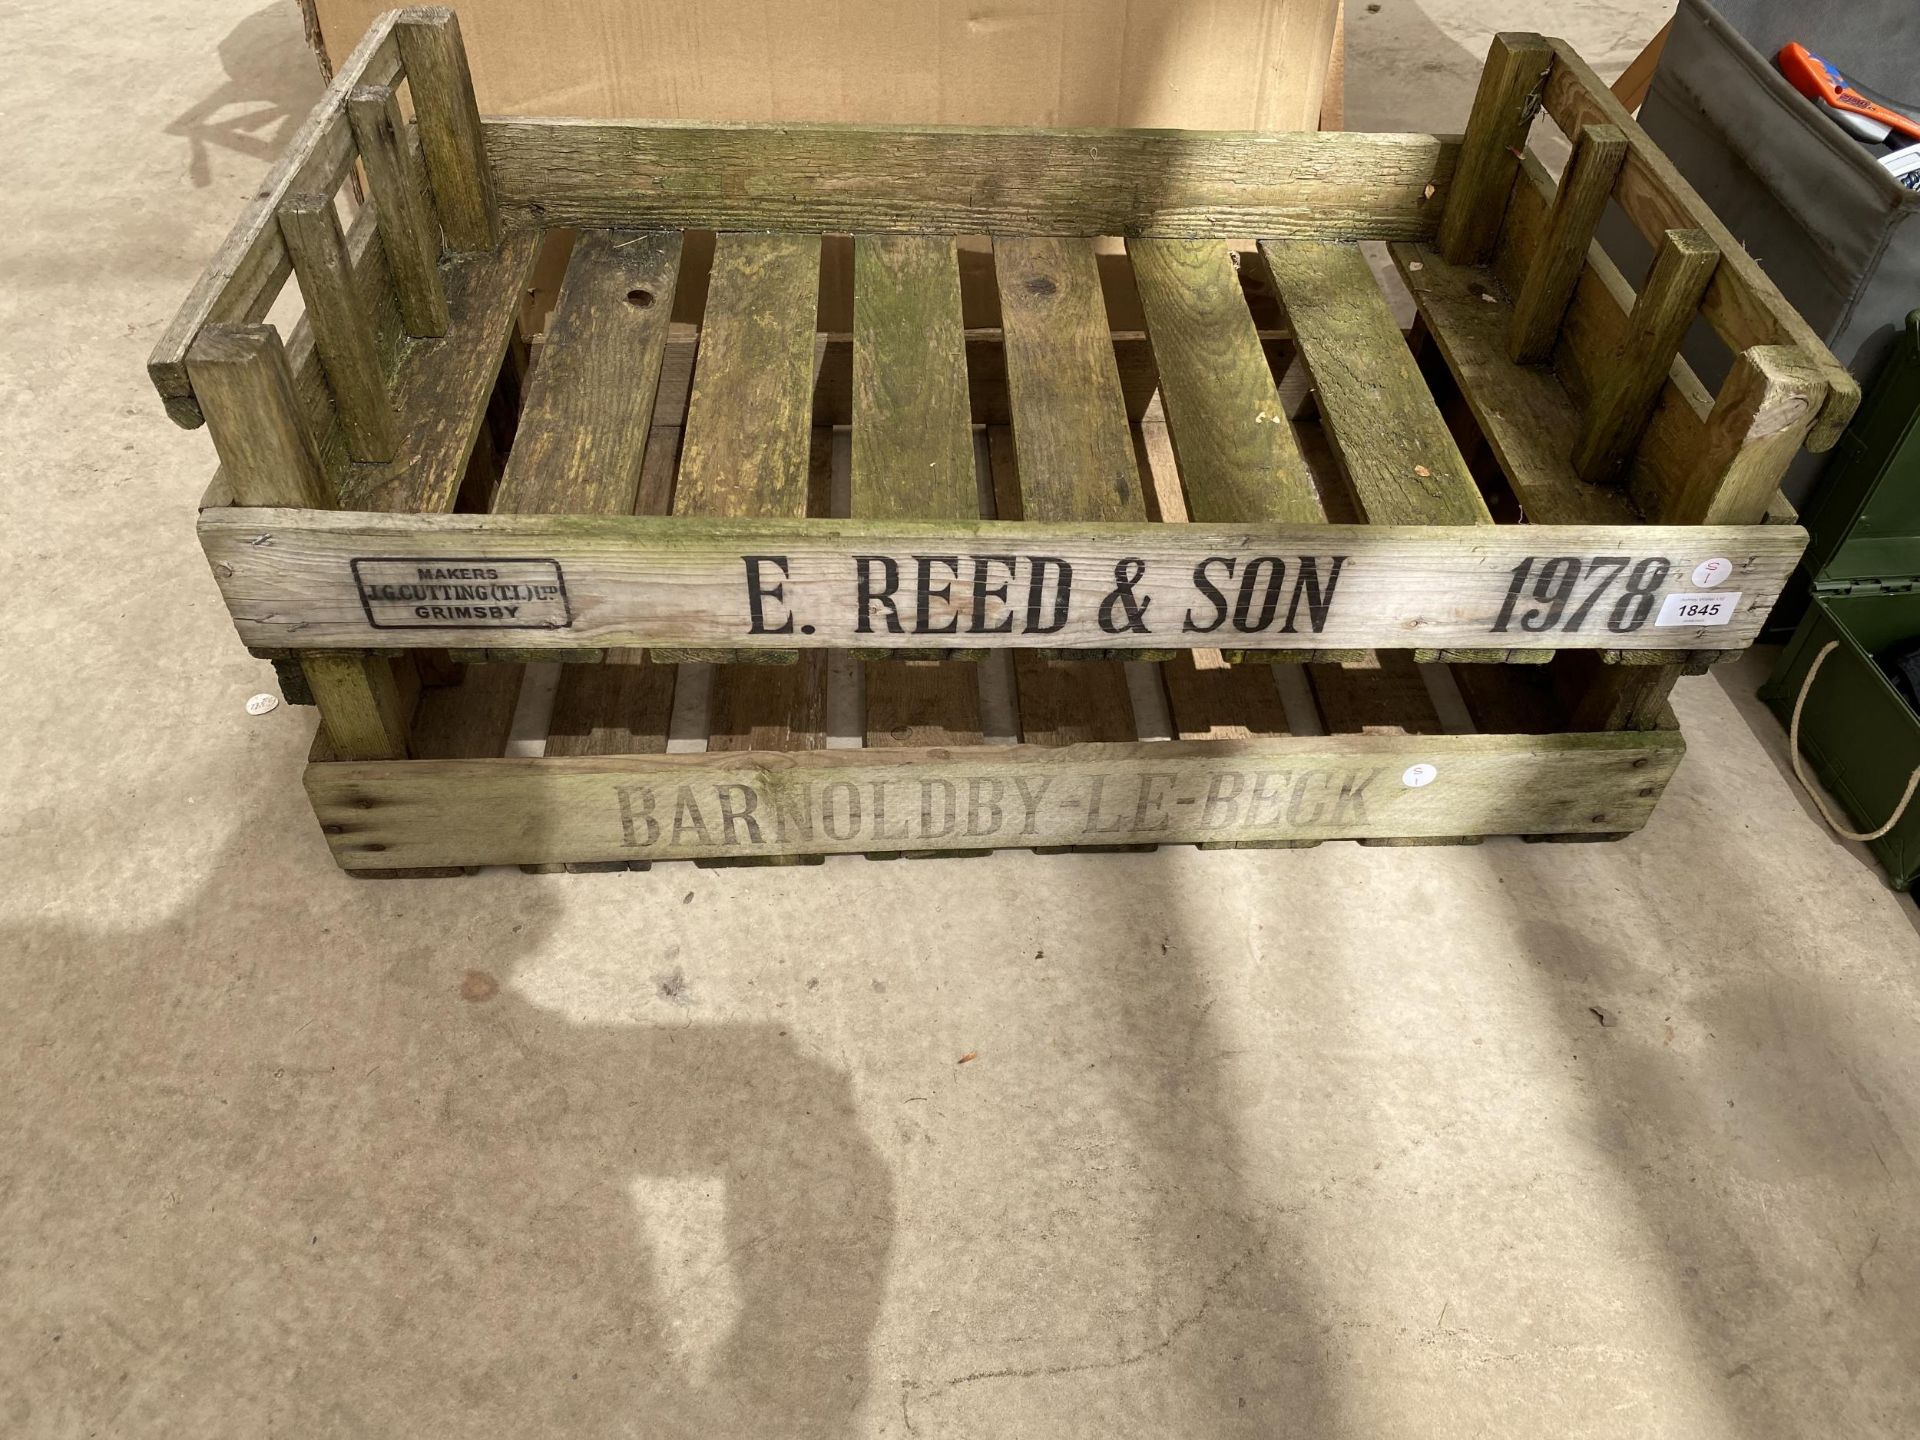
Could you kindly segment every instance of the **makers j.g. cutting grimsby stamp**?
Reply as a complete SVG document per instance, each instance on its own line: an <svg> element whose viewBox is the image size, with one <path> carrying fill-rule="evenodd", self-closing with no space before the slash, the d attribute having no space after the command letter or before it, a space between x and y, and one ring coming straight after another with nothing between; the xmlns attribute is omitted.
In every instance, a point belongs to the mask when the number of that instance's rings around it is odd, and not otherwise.
<svg viewBox="0 0 1920 1440"><path fill-rule="evenodd" d="M355 558L352 562L353 577L369 624L379 629L436 628L568 629L573 624L560 565L556 560L524 558L411 557L384 559Z"/></svg>

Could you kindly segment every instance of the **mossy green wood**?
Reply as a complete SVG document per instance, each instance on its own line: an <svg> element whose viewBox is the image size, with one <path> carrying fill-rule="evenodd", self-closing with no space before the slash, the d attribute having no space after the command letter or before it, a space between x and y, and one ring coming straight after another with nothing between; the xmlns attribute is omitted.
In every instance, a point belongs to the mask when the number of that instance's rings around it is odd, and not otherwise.
<svg viewBox="0 0 1920 1440"><path fill-rule="evenodd" d="M1329 435L1368 521L1375 524L1492 524L1492 520L1471 473L1441 415L1363 254L1355 245L1263 240L1260 247L1292 326L1299 351L1311 377Z"/></svg>
<svg viewBox="0 0 1920 1440"><path fill-rule="evenodd" d="M654 401L667 342L681 252L678 232L586 231L577 239L532 378L493 508L504 513L632 514L649 442Z"/></svg>
<svg viewBox="0 0 1920 1440"><path fill-rule="evenodd" d="M399 446L398 424L388 394L372 308L364 299L331 196L306 193L288 196L277 217L291 260L349 454L355 461L381 463L393 460Z"/></svg>
<svg viewBox="0 0 1920 1440"><path fill-rule="evenodd" d="M1572 298L1597 227L1629 148L1625 135L1615 126L1594 124L1582 129L1555 195L1538 248L1515 299L1507 349L1511 358L1526 365L1549 360L1566 310Z"/></svg>
<svg viewBox="0 0 1920 1440"><path fill-rule="evenodd" d="M538 256L540 237L536 231L508 231L495 251L457 258L443 271L451 321L444 337L414 341L405 347L392 388L394 409L403 427L399 455L388 465L349 465L339 481L342 509L419 513L445 512L451 508L467 468L512 333L525 283Z"/></svg>
<svg viewBox="0 0 1920 1440"><path fill-rule="evenodd" d="M1094 254L1088 241L1072 238L1001 237L994 242L995 265L1002 306L1013 439L1025 520L1146 520L1145 507Z"/></svg>
<svg viewBox="0 0 1920 1440"><path fill-rule="evenodd" d="M411 145L394 88L382 85L356 87L347 98L347 114L367 179L402 320L409 335L421 338L444 335L448 321L447 305L439 274L440 230L422 168Z"/></svg>
<svg viewBox="0 0 1920 1440"><path fill-rule="evenodd" d="M980 504L971 421L957 248L953 237L864 235L855 238L850 510L854 518L979 518ZM979 725L972 671L917 671L908 677L896 667L868 667L868 711L935 716L945 708ZM926 652L911 658L978 659L984 651ZM859 652L860 658L873 659L885 652Z"/></svg>
<svg viewBox="0 0 1920 1440"><path fill-rule="evenodd" d="M337 861L351 869L458 864L587 862L953 848L1455 836L1472 833L1619 834L1642 826L1685 749L1677 732L1608 735L1361 735L1224 740L809 751L309 765L306 784ZM1435 767L1432 784L1408 788L1401 773L1415 762Z"/></svg>
<svg viewBox="0 0 1920 1440"><path fill-rule="evenodd" d="M705 317L690 397L673 512L676 517L720 518L806 516L809 490L810 415L820 262L819 236L726 233L716 239ZM732 652L673 651L655 655L662 661L729 660ZM776 651L756 657L764 663L792 663L795 651Z"/></svg>
<svg viewBox="0 0 1920 1440"><path fill-rule="evenodd" d="M1326 518L1312 477L1296 443L1226 243L1216 239L1136 239L1128 246L1160 378L1163 404L1190 520L1199 521L1259 520L1311 524Z"/></svg>
<svg viewBox="0 0 1920 1440"><path fill-rule="evenodd" d="M503 205L556 225L686 227L844 234L893 233L1024 235L1280 235L1331 238L1425 239L1433 235L1450 181L1457 142L1435 135L814 124L738 124L518 118L485 121L485 142Z"/></svg>
<svg viewBox="0 0 1920 1440"><path fill-rule="evenodd" d="M1672 230L1665 234L1635 301L1620 343L1600 368L1587 401L1581 433L1573 451L1573 468L1586 482L1599 483L1612 480L1629 458L1653 411L1684 336L1698 314L1701 300L1720 259L1716 245L1703 230Z"/></svg>

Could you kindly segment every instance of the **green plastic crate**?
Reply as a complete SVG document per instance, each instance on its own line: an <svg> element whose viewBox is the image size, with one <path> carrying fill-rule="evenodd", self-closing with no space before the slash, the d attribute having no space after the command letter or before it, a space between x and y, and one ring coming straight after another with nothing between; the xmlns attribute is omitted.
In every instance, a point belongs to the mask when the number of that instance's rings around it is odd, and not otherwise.
<svg viewBox="0 0 1920 1440"><path fill-rule="evenodd" d="M1877 829L1894 812L1920 759L1920 719L1874 660L1875 653L1920 635L1920 312L1916 310L1846 433L1805 522L1812 538L1803 565L1809 572L1810 606L1761 694L1786 725L1810 668L1830 641L1837 646L1821 665L1803 707L1799 745L1809 764L1859 830ZM1906 890L1920 872L1920 803L1915 803L1887 835L1868 843L1896 889Z"/></svg>

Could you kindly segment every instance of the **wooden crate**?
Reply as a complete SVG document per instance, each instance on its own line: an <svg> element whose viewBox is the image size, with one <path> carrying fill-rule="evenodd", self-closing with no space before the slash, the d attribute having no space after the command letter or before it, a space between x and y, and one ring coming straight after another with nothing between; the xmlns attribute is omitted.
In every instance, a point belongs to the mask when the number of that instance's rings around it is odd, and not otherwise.
<svg viewBox="0 0 1920 1440"><path fill-rule="evenodd" d="M1463 842L1488 834L1611 839L1642 826L1683 751L1665 696L1675 676L1749 645L1805 542L1775 487L1798 447L1831 445L1859 398L1852 382L1584 64L1561 43L1512 34L1495 40L1466 136L659 124L478 118L453 14L425 8L386 15L352 56L157 348L151 372L176 421L208 424L222 465L199 515L204 547L240 634L323 719L306 784L338 863L358 873L421 873L503 862L543 867L1167 843ZM1590 238L1611 197L1659 250L1637 292ZM1727 342L1732 370L1712 395L1676 352L1697 319ZM1420 310L1406 336L1357 241L1385 241ZM1525 147L1542 104L1576 143L1558 188ZM552 313L529 314L523 287L543 247L572 246ZM291 274L306 308L285 342L263 320ZM851 330L821 327L818 297L851 289Z"/></svg>

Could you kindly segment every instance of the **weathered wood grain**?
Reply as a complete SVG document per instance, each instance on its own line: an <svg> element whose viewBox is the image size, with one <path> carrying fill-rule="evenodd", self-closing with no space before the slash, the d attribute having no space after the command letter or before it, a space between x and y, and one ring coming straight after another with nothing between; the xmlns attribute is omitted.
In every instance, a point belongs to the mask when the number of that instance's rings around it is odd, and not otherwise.
<svg viewBox="0 0 1920 1440"><path fill-rule="evenodd" d="M1629 149L1625 135L1615 126L1590 125L1581 130L1554 199L1524 281L1516 294L1508 341L1508 355L1518 363L1533 364L1548 360L1615 181Z"/></svg>
<svg viewBox="0 0 1920 1440"><path fill-rule="evenodd" d="M500 236L494 183L457 15L447 7L413 7L400 12L397 37L417 118L434 200L448 248L458 253L492 250Z"/></svg>
<svg viewBox="0 0 1920 1440"><path fill-rule="evenodd" d="M855 238L850 513L856 518L979 518L980 500L971 427L957 251L951 236L861 236ZM979 656L978 650L889 661L863 649L867 744L875 745L979 743L980 715L976 666L961 659Z"/></svg>
<svg viewBox="0 0 1920 1440"><path fill-rule="evenodd" d="M347 113L360 158L365 168L398 307L407 334L421 339L445 335L448 323L447 305L439 274L440 230L421 169L409 144L396 93L391 86L358 86L347 97Z"/></svg>
<svg viewBox="0 0 1920 1440"><path fill-rule="evenodd" d="M1032 520L1130 520L1146 518L1098 275L1091 247L1079 239L1007 237L995 241L995 260L1001 294L1013 436L1023 517Z"/></svg>
<svg viewBox="0 0 1920 1440"><path fill-rule="evenodd" d="M349 869L413 866L618 861L984 847L1552 833L1618 833L1642 826L1684 750L1677 732L1620 735L1291 737L1250 740L805 752L310 765L305 782L336 859ZM1415 761L1437 768L1432 784L1408 788L1400 776Z"/></svg>
<svg viewBox="0 0 1920 1440"><path fill-rule="evenodd" d="M447 511L457 495L513 330L521 289L537 255L539 236L532 231L509 231L496 251L454 259L444 270L451 322L445 337L413 342L403 356L391 391L403 431L399 455L388 465L352 465L340 481L341 505L350 509L422 513Z"/></svg>
<svg viewBox="0 0 1920 1440"><path fill-rule="evenodd" d="M1699 310L1699 302L1720 260L1719 252L1704 231L1667 231L1633 306L1622 341L1600 369L1587 402L1581 430L1572 455L1574 471L1591 484L1611 481L1636 447L1666 381L1681 342Z"/></svg>
<svg viewBox="0 0 1920 1440"><path fill-rule="evenodd" d="M148 372L171 418L184 428L195 428L204 421L187 372L187 353L203 326L210 322L251 322L264 317L292 268L274 217L283 198L296 191L331 193L338 188L354 158L354 148L342 110L347 95L359 84L394 84L401 65L393 28L398 12L389 12L377 19L341 66L318 103L291 138L280 160L274 165L160 337L148 361Z"/></svg>
<svg viewBox="0 0 1920 1440"><path fill-rule="evenodd" d="M996 496L1017 490L1017 513L1027 520L1145 520L1147 515L1108 326L1107 312L1092 246L1077 238L999 237L994 250L1005 336L1012 451L997 458ZM1123 670L1110 660L1078 660L1063 650L1058 654L1015 657L1015 676L1022 733L1031 744L1134 738L1134 719Z"/></svg>
<svg viewBox="0 0 1920 1440"><path fill-rule="evenodd" d="M1554 56L1547 41L1537 34L1516 32L1495 35L1483 68L1435 246L1453 264L1479 264L1490 255L1516 172L1516 157L1524 148Z"/></svg>
<svg viewBox="0 0 1920 1440"><path fill-rule="evenodd" d="M804 516L808 483L809 417L819 260L819 237L727 234L717 240L707 311L688 412L674 513L688 517Z"/></svg>
<svg viewBox="0 0 1920 1440"><path fill-rule="evenodd" d="M1469 647L1666 649L1747 645L1806 542L1798 526L1482 526L1466 544L1454 527L1098 524L1068 522L780 520L699 521L692 518L377 514L234 508L201 513L202 542L245 643L300 648L475 646L483 638L518 647L644 646L782 649L810 624L809 646L924 647L928 633L890 635L861 601L859 557L888 558L913 577L916 555L951 555L960 581L949 598L928 595L929 626L958 614L960 643L987 648L1128 652L1234 645L1244 649ZM1557 555L1663 557L1671 574L1648 592L1656 599L1689 589L1687 573L1708 557L1732 560L1728 589L1744 596L1731 624L1721 626L1545 628L1494 635L1513 569L1523 560ZM415 579L379 565L490 565L513 594L391 590ZM473 602L526 604L513 616L416 616L416 606ZM746 558L775 557L760 564L761 630L753 629ZM516 592L564 576L565 602ZM1140 629L1132 621L1119 572L1134 572Z"/></svg>
<svg viewBox="0 0 1920 1440"><path fill-rule="evenodd" d="M1312 379L1327 431L1367 518L1375 524L1492 524L1468 465L1454 442L1363 255L1355 246L1262 240L1261 250L1290 319L1298 349Z"/></svg>
<svg viewBox="0 0 1920 1440"><path fill-rule="evenodd" d="M1632 286L1597 242L1590 245L1553 346L1552 367L1577 413L1593 392L1597 379L1623 340L1635 298ZM1704 441L1704 418L1713 400L1682 355L1676 356L1628 466L1627 489L1637 496L1646 485L1666 490L1692 471ZM1523 156L1520 182L1515 183L1495 259L1496 272L1509 293L1517 294L1540 247L1554 192L1553 181L1535 155ZM1563 453L1571 455L1571 440Z"/></svg>
<svg viewBox="0 0 1920 1440"><path fill-rule="evenodd" d="M1860 388L1739 243L1593 71L1564 40L1550 40L1555 60L1543 94L1545 107L1564 131L1573 135L1589 123L1617 126L1628 138L1631 149L1616 187L1616 199L1650 244L1657 244L1669 229L1702 229L1723 257L1702 301L1701 313L1736 354L1756 345L1789 345L1799 348L1827 382L1827 397L1808 436L1807 447L1820 452L1836 442L1859 403Z"/></svg>
<svg viewBox="0 0 1920 1440"><path fill-rule="evenodd" d="M299 400L287 354L271 326L214 324L203 326L186 358L224 473L226 486L238 504L329 509L335 502L314 435Z"/></svg>
<svg viewBox="0 0 1920 1440"><path fill-rule="evenodd" d="M300 663L309 689L320 711L332 754L346 760L394 760L409 755L409 733L420 692L411 662L348 653L318 652L303 653Z"/></svg>
<svg viewBox="0 0 1920 1440"><path fill-rule="evenodd" d="M855 305L852 359L851 514L862 519L978 517L979 506L971 428L956 244L950 236L866 236L855 239Z"/></svg>
<svg viewBox="0 0 1920 1440"><path fill-rule="evenodd" d="M370 306L362 294L350 260L333 200L324 195L294 194L283 201L277 218L292 264L350 457L359 462L389 462L399 446L398 425L388 393Z"/></svg>
<svg viewBox="0 0 1920 1440"><path fill-rule="evenodd" d="M1505 340L1512 327L1512 307L1479 271L1449 264L1428 246L1392 246L1391 253L1435 342L1439 345L1528 520L1547 525L1576 524L1631 525L1640 517L1618 487L1587 484L1573 471L1570 457L1579 432L1580 414L1551 368L1515 364L1506 353Z"/></svg>
<svg viewBox="0 0 1920 1440"><path fill-rule="evenodd" d="M633 514L652 427L655 395L665 354L681 246L678 232L583 231L576 243L529 388L493 508L504 513Z"/></svg>
<svg viewBox="0 0 1920 1440"><path fill-rule="evenodd" d="M1826 374L1795 347L1756 346L1738 355L1706 424L1707 441L1690 483L1665 498L1657 516L1664 524L1760 524L1787 468L1800 449L1825 400Z"/></svg>
<svg viewBox="0 0 1920 1440"><path fill-rule="evenodd" d="M794 230L811 233L905 233L1023 235L1250 235L1419 239L1432 235L1449 182L1456 143L1433 135L764 124L692 125L678 122L492 119L482 126L503 204L555 225Z"/></svg>
<svg viewBox="0 0 1920 1440"><path fill-rule="evenodd" d="M809 486L809 401L813 370L820 245L818 236L724 234L717 239L697 364L692 383L673 513L682 517L805 516ZM678 652L655 657L671 661L726 661L731 654ZM766 660L791 664L794 651L772 652Z"/></svg>
<svg viewBox="0 0 1920 1440"><path fill-rule="evenodd" d="M1148 326L1188 518L1201 521L1260 520L1310 524L1325 518L1312 478L1296 444L1227 246L1219 240L1135 239L1128 247Z"/></svg>

